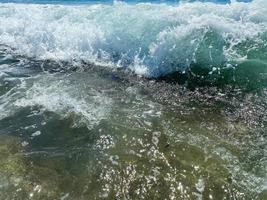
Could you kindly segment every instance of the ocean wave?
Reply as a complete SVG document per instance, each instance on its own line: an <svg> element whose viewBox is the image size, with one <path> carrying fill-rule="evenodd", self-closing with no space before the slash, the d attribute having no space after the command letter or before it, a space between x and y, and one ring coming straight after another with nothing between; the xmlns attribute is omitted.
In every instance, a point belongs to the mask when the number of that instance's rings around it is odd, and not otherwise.
<svg viewBox="0 0 267 200"><path fill-rule="evenodd" d="M250 3L245 3L233 1L229 4L220 4L203 2L185 3L175 5L142 3L138 4L116 3L109 5L82 5L78 6L62 5L0 4L0 43L15 49L13 53L41 60L66 61L75 63L86 62L115 68L120 67L128 69L138 74L148 77L157 77L176 72L185 72L190 70L197 75L202 76L214 74L218 75L225 69L243 69L258 68L262 72L267 70L267 2L263 0L256 0Z"/></svg>

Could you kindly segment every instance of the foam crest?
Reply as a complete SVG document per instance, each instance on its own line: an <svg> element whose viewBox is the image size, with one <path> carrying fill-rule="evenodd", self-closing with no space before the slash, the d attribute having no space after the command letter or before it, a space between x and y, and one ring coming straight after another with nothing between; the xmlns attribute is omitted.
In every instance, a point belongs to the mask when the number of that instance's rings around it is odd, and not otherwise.
<svg viewBox="0 0 267 200"><path fill-rule="evenodd" d="M191 3L182 3L176 6L161 4L129 4L117 2L112 5L82 5L78 6L46 5L0 4L0 43L13 47L17 54L24 55L38 59L50 59L58 61L64 61L77 62L84 61L99 65L108 65L114 67L124 67L132 70L139 74L151 77L155 77L176 71L185 71L193 64L202 65L211 68L225 66L225 63L236 63L247 58L249 52L261 52L265 39L267 20L266 12L267 8L266 1L257 0L249 3L234 2L230 4L203 3L199 2Z"/></svg>

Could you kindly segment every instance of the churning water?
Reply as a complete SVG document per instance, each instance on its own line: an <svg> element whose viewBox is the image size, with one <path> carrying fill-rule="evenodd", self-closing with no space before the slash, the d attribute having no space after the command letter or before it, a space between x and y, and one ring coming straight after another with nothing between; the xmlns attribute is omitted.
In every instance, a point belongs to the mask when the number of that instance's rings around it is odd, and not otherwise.
<svg viewBox="0 0 267 200"><path fill-rule="evenodd" d="M82 1L52 1L31 1L0 4L0 199L63 199L244 199L267 199L267 88L267 5L265 0L257 0L250 2L205 1L199 2L188 1L157 3Z"/></svg>

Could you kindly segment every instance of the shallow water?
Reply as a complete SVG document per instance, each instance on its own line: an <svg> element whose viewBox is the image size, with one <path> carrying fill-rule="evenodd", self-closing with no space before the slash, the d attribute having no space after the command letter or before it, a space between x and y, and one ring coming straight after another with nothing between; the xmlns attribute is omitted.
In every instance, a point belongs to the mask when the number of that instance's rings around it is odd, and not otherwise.
<svg viewBox="0 0 267 200"><path fill-rule="evenodd" d="M37 200L44 199L78 200L97 199L228 199L238 200L256 199L263 200L267 199L267 79L266 49L267 5L264 0L246 1L213 1L218 3L183 1L179 4L172 1L161 1L166 4L140 3L102 2L94 1L27 1L28 4L15 4L23 2L14 0L14 4L0 3L0 200L29 199ZM50 5L32 4L42 3Z"/></svg>
<svg viewBox="0 0 267 200"><path fill-rule="evenodd" d="M58 64L40 61L35 61L22 57L12 56L3 49L1 54L0 103L0 199L168 199L267 199L266 154L266 99L265 93L244 94L243 100L237 100L239 107L235 105L228 105L224 98L216 101L208 100L201 103L199 95L195 100L186 98L190 96L185 88L184 98L172 98L168 88L169 84L125 76L109 70L85 70L69 68L63 64L61 69ZM262 123L256 117L256 113L263 108ZM167 95L169 101L155 97L155 93L157 97ZM224 96L218 92L215 96L220 97ZM243 113L241 109L249 109ZM244 113L252 113L251 117ZM233 113L239 113L235 118ZM258 106L255 113L254 106ZM247 105L247 99L251 105Z"/></svg>

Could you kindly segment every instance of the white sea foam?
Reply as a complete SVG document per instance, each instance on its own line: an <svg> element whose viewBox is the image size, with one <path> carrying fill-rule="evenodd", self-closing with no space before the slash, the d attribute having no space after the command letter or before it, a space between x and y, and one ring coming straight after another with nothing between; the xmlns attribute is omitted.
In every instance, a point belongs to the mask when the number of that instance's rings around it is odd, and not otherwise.
<svg viewBox="0 0 267 200"><path fill-rule="evenodd" d="M53 112L58 114L62 117L69 117L73 118L74 122L74 126L84 124L90 129L97 125L101 120L106 118L108 115L112 106L112 102L111 99L96 91L87 91L86 94L81 94L80 91L83 88L77 89L82 86L74 85L69 85L68 81L61 80L57 80L57 78L47 77L43 77L41 80L33 84L33 86L27 90L25 96L16 100L13 105L17 107L39 106L44 111L48 111Z"/></svg>
<svg viewBox="0 0 267 200"><path fill-rule="evenodd" d="M222 63L246 59L247 52L256 48L264 42L259 37L267 31L267 3L263 0L256 0L251 3L234 2L226 5L210 3L185 3L175 6L160 4L129 4L116 2L112 5L88 5L74 6L58 5L0 4L0 43L7 45L15 49L16 53L40 59L46 59L70 61L78 62L82 60L96 64L118 67L127 67L139 74L153 77L179 70L184 71L191 63L203 63L208 66L220 66ZM254 41L255 45L251 44L240 49L239 45L244 43L248 40Z"/></svg>

